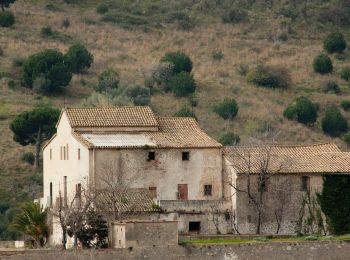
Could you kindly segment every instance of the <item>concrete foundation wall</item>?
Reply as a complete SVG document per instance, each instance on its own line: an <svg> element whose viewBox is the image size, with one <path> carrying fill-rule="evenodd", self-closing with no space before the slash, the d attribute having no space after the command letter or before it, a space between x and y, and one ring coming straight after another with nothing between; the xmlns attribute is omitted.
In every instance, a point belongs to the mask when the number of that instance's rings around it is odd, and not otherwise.
<svg viewBox="0 0 350 260"><path fill-rule="evenodd" d="M201 260L205 259L226 260L292 260L297 259L310 260L314 259L321 260L334 260L349 259L350 243L346 242L328 241L311 241L307 242L261 243L254 243L219 245L187 246L188 247L177 246L153 247L127 249L89 250L71 250L67 251L49 250L15 251L0 251L0 259L11 259L42 260L46 259L57 260L75 259L79 260L92 259L100 260L119 259L134 259L138 260L145 259L159 260L170 259L182 259Z"/></svg>

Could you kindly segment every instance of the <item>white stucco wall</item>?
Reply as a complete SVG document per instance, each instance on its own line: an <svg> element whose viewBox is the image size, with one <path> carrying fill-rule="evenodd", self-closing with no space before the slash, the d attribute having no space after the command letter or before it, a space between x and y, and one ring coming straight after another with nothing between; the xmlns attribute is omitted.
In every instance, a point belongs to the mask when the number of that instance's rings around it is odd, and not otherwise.
<svg viewBox="0 0 350 260"><path fill-rule="evenodd" d="M57 136L43 149L43 177L44 191L43 204L48 206L50 193L50 182L52 182L53 200L53 204L55 204L56 198L59 197L59 190L61 190L61 194L63 197L64 189L63 184L64 180L64 176L67 176L67 191L68 203L74 198L76 190L76 184L80 183L83 187L88 183L89 165L89 153L88 149L74 138L71 133L72 130L69 124L66 114L64 112L57 127ZM66 160L61 159L60 151L61 147L68 145L68 159ZM78 149L80 149L80 160L78 160ZM50 160L50 148L52 151L52 157Z"/></svg>

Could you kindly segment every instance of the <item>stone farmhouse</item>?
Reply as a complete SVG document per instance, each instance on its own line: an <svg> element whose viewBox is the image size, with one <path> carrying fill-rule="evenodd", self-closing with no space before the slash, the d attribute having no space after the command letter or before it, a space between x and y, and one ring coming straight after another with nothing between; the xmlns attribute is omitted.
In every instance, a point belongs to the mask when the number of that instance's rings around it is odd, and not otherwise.
<svg viewBox="0 0 350 260"><path fill-rule="evenodd" d="M44 207L54 208L62 199L65 206L83 190L99 186L106 172L113 172L127 177L130 190L145 191L140 197L149 198L159 210L142 215L141 219L178 221L178 230L180 234L198 233L202 234L255 233L256 214L245 192L247 176L251 176L252 191L255 195L259 193L256 183L259 170L259 160L264 157L261 149L255 148L240 147L224 147L201 130L198 124L193 118L173 117L156 117L150 107L130 107L88 108L66 108L62 110L57 126L57 132L46 144L43 149L44 179L44 196L40 201ZM288 234L295 232L294 226L300 206L300 200L307 190L314 192L322 188L322 175L327 174L350 173L350 153L341 152L333 143L307 146L273 146L269 151L271 162L268 166L274 174L265 184L264 193L266 206L261 219L263 233L275 233L277 228L274 216L276 202L273 198L281 196L279 186L284 191L288 190L288 195L283 202L283 217L279 218L279 233ZM61 244L61 232L58 220L53 218L50 239L51 244ZM247 169L245 164L248 153L252 163ZM283 167L278 166L283 161Z"/></svg>

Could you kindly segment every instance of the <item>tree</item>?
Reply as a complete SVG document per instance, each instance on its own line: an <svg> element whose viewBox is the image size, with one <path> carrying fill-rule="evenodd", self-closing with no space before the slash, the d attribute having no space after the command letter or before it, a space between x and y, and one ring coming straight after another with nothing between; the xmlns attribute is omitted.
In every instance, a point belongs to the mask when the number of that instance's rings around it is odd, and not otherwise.
<svg viewBox="0 0 350 260"><path fill-rule="evenodd" d="M263 143L259 142L258 145L249 145L242 147L233 146L231 154L236 158L236 162L235 167L240 176L242 176L242 185L238 185L237 181L230 182L229 185L238 193L245 194L250 204L252 205L256 215L256 234L260 234L261 232L262 215L266 206L265 201L266 196L263 195L267 192L267 188L271 177L277 175L283 171L290 163L290 159L288 156L282 157L272 152L273 145ZM277 207L274 209L277 225L277 231L279 232L280 224L282 220L281 214L283 214L284 208Z"/></svg>
<svg viewBox="0 0 350 260"><path fill-rule="evenodd" d="M4 12L0 12L0 26L3 27L11 27L15 22L15 18L13 14L11 13L13 12L7 11L2 11Z"/></svg>
<svg viewBox="0 0 350 260"><path fill-rule="evenodd" d="M109 92L113 90L118 88L119 82L120 81L118 72L115 71L111 69L109 69L104 71L99 75L98 80L98 84L96 90L96 91L101 92Z"/></svg>
<svg viewBox="0 0 350 260"><path fill-rule="evenodd" d="M37 168L40 166L39 160L41 147L43 142L49 139L56 132L55 125L58 120L60 112L58 109L46 105L42 105L37 107L30 111L23 112L16 117L10 124L10 128L14 134L14 140L24 146L31 144L35 146L35 164Z"/></svg>
<svg viewBox="0 0 350 260"><path fill-rule="evenodd" d="M69 67L71 72L74 73L81 73L88 69L91 65L93 61L93 55L88 51L84 45L80 44L75 44L70 47L68 51L65 55L64 58Z"/></svg>
<svg viewBox="0 0 350 260"><path fill-rule="evenodd" d="M346 132L347 132L348 128L348 124L346 120L337 107L330 107L326 109L324 117L321 122L323 131L329 135L333 137L337 137Z"/></svg>
<svg viewBox="0 0 350 260"><path fill-rule="evenodd" d="M240 142L240 138L239 135L238 135L233 132L228 132L224 133L220 136L219 141L222 145L230 146L238 144Z"/></svg>
<svg viewBox="0 0 350 260"><path fill-rule="evenodd" d="M297 120L299 122L307 125L311 125L316 122L317 118L317 107L312 101L305 97L298 97L284 110L283 114L286 118L291 119Z"/></svg>
<svg viewBox="0 0 350 260"><path fill-rule="evenodd" d="M334 32L336 33L332 33L329 35L327 37L324 41L324 50L325 50L329 53L339 53L343 52L346 48L346 46L347 44L343 34L338 32Z"/></svg>
<svg viewBox="0 0 350 260"><path fill-rule="evenodd" d="M280 89L287 88L291 83L291 78L289 72L286 68L282 68L274 66L270 66L261 64L256 67L248 70L246 77L247 82L255 85L260 87L273 88L282 88Z"/></svg>
<svg viewBox="0 0 350 260"><path fill-rule="evenodd" d="M11 228L22 233L22 234L26 235L30 237L34 240L36 246L43 246L46 242L47 237L48 239L48 228L46 224L47 210L42 208L38 203L28 202L23 204L20 208L20 212L15 216L11 224Z"/></svg>
<svg viewBox="0 0 350 260"><path fill-rule="evenodd" d="M337 175L326 175L323 180L323 187L321 192L318 196L322 210L326 216L331 229L332 233L339 234L346 234L350 233L350 189L349 191L350 180L349 176Z"/></svg>
<svg viewBox="0 0 350 260"><path fill-rule="evenodd" d="M170 83L172 90L176 96L181 97L189 96L191 94L195 92L197 86L193 77L191 73L185 72L181 72L177 74L176 74L171 78Z"/></svg>
<svg viewBox="0 0 350 260"><path fill-rule="evenodd" d="M215 106L214 111L215 112L224 119L226 120L227 119L232 120L237 114L239 109L237 103L235 99L231 99L226 98L224 101L219 104Z"/></svg>
<svg viewBox="0 0 350 260"><path fill-rule="evenodd" d="M173 70L175 74L182 72L186 72L190 73L192 71L192 67L193 65L191 60L189 56L182 52L168 52L161 58L161 62L164 63L164 62L167 63L168 62L174 65Z"/></svg>
<svg viewBox="0 0 350 260"><path fill-rule="evenodd" d="M62 53L56 50L49 49L30 56L25 62L23 66L23 83L33 89L33 85L36 79L41 78L44 85L43 87L39 87L36 89L41 89L45 93L49 93L53 92L57 90L61 87L67 86L71 80L72 74L64 59L64 57Z"/></svg>
<svg viewBox="0 0 350 260"><path fill-rule="evenodd" d="M313 65L314 70L316 73L323 74L332 73L333 69L333 65L331 59L325 54L321 53L314 58Z"/></svg>
<svg viewBox="0 0 350 260"><path fill-rule="evenodd" d="M12 4L17 0L0 0L0 3L2 11L5 11L5 8L9 8L11 4Z"/></svg>

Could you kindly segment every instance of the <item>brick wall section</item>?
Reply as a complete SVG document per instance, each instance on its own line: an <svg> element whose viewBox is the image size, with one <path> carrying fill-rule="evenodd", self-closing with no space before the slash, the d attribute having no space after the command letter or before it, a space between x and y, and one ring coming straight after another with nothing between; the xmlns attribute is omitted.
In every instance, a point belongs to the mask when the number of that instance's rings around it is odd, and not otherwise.
<svg viewBox="0 0 350 260"><path fill-rule="evenodd" d="M13 259L42 260L46 259L55 260L75 259L79 260L88 259L104 260L115 259L150 259L154 260L173 259L217 259L254 260L267 259L272 260L276 259L281 260L291 260L298 259L309 260L313 259L322 260L326 260L349 259L350 243L338 241L308 241L310 242L272 243L254 243L222 245L214 245L192 246L185 247L179 246L156 247L140 248L131 250L127 249L111 249L98 251L92 250L64 251L66 252L51 250L13 251L0 251L0 259Z"/></svg>

